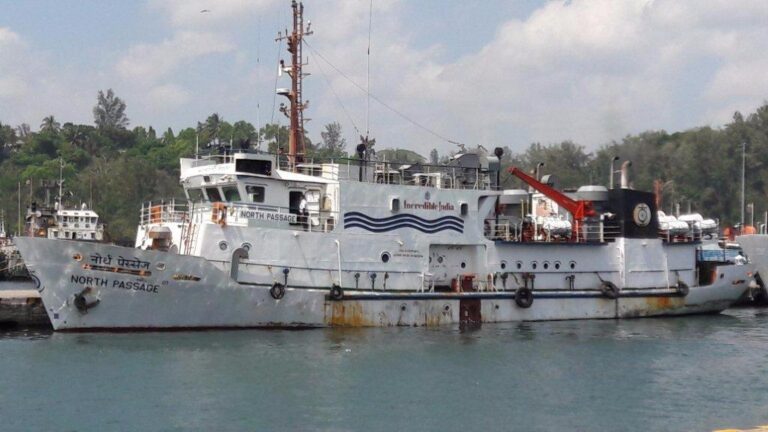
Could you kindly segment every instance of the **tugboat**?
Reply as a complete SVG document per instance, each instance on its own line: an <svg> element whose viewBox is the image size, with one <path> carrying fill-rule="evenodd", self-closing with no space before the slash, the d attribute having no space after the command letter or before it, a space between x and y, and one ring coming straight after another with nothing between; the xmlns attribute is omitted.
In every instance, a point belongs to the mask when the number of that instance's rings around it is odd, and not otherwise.
<svg viewBox="0 0 768 432"><path fill-rule="evenodd" d="M366 326L425 326L515 321L623 318L720 312L745 293L752 266L697 262L700 235L669 236L661 231L653 194L630 189L626 171L618 187L584 186L569 194L515 167L509 171L532 189L502 189L500 181L502 150L461 152L446 165L409 165L375 160L365 141L357 147L357 158L328 161L304 160L301 39L308 34L303 23L303 5L293 1L294 31L285 35L292 58L290 66L280 65L292 80L291 90L279 91L289 98L291 127L288 154L277 155L243 149L181 160L180 180L189 202L153 202L142 207L135 248L50 238L19 238L18 245L36 282L55 330Z"/></svg>

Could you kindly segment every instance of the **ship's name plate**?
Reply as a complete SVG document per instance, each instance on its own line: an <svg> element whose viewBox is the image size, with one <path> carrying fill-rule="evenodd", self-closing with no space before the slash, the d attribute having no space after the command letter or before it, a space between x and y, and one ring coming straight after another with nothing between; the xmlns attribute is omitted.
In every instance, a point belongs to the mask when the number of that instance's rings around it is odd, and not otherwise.
<svg viewBox="0 0 768 432"><path fill-rule="evenodd" d="M109 287L133 291L141 291L149 293L158 293L159 285L148 283L144 281L124 281L115 279L78 275L71 275L70 283L90 287Z"/></svg>
<svg viewBox="0 0 768 432"><path fill-rule="evenodd" d="M245 209L239 211L239 217L245 219L260 220L278 222L287 222L293 224L297 223L298 219L296 214L253 210L243 210Z"/></svg>

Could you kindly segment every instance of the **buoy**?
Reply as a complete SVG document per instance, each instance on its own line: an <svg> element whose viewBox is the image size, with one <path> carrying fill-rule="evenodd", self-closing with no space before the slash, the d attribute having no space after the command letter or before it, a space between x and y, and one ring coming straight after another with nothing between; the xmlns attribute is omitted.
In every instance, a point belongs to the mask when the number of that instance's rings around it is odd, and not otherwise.
<svg viewBox="0 0 768 432"><path fill-rule="evenodd" d="M277 282L275 282L270 289L270 294L274 299L278 300L284 297L285 292L285 288L284 285Z"/></svg>
<svg viewBox="0 0 768 432"><path fill-rule="evenodd" d="M619 290L616 285L609 281L603 281L600 286L600 292L608 298L614 300L619 297Z"/></svg>
<svg viewBox="0 0 768 432"><path fill-rule="evenodd" d="M530 308L534 300L532 290L526 287L519 287L515 293L515 302L519 307L524 308Z"/></svg>
<svg viewBox="0 0 768 432"><path fill-rule="evenodd" d="M333 284L330 290L330 295L331 299L337 300L341 300L343 297L343 289L337 284Z"/></svg>

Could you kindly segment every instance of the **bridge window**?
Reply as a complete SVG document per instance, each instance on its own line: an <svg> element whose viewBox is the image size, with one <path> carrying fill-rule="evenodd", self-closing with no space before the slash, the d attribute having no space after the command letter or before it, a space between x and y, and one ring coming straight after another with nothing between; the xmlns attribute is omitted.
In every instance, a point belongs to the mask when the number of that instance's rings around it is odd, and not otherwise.
<svg viewBox="0 0 768 432"><path fill-rule="evenodd" d="M193 202L200 202L204 201L204 197L201 189L195 188L191 189L188 189L187 191L189 199Z"/></svg>
<svg viewBox="0 0 768 432"><path fill-rule="evenodd" d="M221 196L218 189L216 188L206 188L205 190L208 197L209 201L215 202L219 202L222 201Z"/></svg>
<svg viewBox="0 0 768 432"><path fill-rule="evenodd" d="M241 198L239 193L237 187L233 186L228 186L230 187L224 187L222 188L226 202L236 202L241 201Z"/></svg>
<svg viewBox="0 0 768 432"><path fill-rule="evenodd" d="M260 203L264 202L265 196L265 188L260 186L246 185L246 191L252 202Z"/></svg>
<svg viewBox="0 0 768 432"><path fill-rule="evenodd" d="M271 168L272 162L268 160L239 159L238 159L236 162L236 171L240 172L263 175L271 176Z"/></svg>

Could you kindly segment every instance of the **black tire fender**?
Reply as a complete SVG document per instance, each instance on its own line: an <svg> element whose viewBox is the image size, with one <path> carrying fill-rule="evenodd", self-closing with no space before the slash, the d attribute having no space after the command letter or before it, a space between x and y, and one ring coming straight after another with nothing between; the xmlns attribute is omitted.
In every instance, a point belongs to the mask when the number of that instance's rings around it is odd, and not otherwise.
<svg viewBox="0 0 768 432"><path fill-rule="evenodd" d="M684 297L688 295L689 291L689 287L686 283L682 281L678 281L677 286L677 291L680 295Z"/></svg>
<svg viewBox="0 0 768 432"><path fill-rule="evenodd" d="M520 287L515 291L515 295L514 299L516 304L521 308L530 308L533 303L534 299L533 294L531 289L526 287Z"/></svg>
<svg viewBox="0 0 768 432"><path fill-rule="evenodd" d="M600 290L603 295L608 298L614 300L618 298L620 293L618 287L610 281L603 281L600 285Z"/></svg>
<svg viewBox="0 0 768 432"><path fill-rule="evenodd" d="M333 284L330 290L329 294L331 299L336 300L340 300L342 299L344 295L343 290L338 284Z"/></svg>
<svg viewBox="0 0 768 432"><path fill-rule="evenodd" d="M283 284L276 282L275 282L270 289L270 295L274 298L272 299L278 300L284 297L285 293L285 288Z"/></svg>

